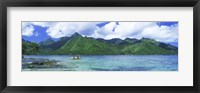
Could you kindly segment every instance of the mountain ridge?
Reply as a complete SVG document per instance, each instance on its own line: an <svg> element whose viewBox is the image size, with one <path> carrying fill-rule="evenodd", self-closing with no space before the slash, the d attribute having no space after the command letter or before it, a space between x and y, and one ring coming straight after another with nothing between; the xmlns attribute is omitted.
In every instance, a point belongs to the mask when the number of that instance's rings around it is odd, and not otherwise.
<svg viewBox="0 0 200 93"><path fill-rule="evenodd" d="M55 43L55 41L51 38L49 38L45 40L40 42L39 44L42 45L49 45L53 43Z"/></svg>
<svg viewBox="0 0 200 93"><path fill-rule="evenodd" d="M173 54L177 54L178 52L178 48L169 44L166 44L162 42L159 42L153 39L147 38L138 39L132 38L127 38L123 40L119 38L115 38L108 40L107 40L100 38L94 39L96 38L86 37L87 36L84 37L78 33L77 32L75 33L69 37L64 37L60 38L57 42L55 42L45 45L40 45L40 51L36 54L44 54L57 55L55 54L64 55L74 55L78 54L85 55L151 55L160 54L164 55Z"/></svg>

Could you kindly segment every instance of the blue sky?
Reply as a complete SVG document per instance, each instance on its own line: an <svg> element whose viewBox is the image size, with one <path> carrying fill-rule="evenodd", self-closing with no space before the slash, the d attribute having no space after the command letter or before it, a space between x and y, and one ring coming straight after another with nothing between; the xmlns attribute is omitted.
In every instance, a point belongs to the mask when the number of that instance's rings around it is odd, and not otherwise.
<svg viewBox="0 0 200 93"><path fill-rule="evenodd" d="M35 35L30 35L32 36L23 35L23 39L26 40L35 42L39 42L47 39L48 38L49 38L51 37L47 35L46 32L47 27L44 27L33 25L34 27L34 32L39 34Z"/></svg>
<svg viewBox="0 0 200 93"><path fill-rule="evenodd" d="M158 22L156 23L160 26L170 26L176 24L178 24L178 22Z"/></svg>
<svg viewBox="0 0 200 93"><path fill-rule="evenodd" d="M161 42L164 42L173 45L178 46L178 22L23 22L22 25L22 37L25 41L26 40L34 42L38 42L37 43L45 40L49 38L51 38L56 41L57 40L61 37L70 36L74 33L77 32L82 35L85 36L96 38L102 38L106 39L119 38L123 39L128 38L135 38L140 39L144 37L147 38L151 38Z"/></svg>

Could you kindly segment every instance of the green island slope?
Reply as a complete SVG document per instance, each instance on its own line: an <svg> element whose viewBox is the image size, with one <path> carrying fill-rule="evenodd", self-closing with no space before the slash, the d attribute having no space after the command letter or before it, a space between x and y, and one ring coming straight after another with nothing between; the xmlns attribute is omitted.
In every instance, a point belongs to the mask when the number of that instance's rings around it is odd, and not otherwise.
<svg viewBox="0 0 200 93"><path fill-rule="evenodd" d="M128 38L124 40L119 39L115 38L110 40L99 39L95 39L90 37L84 37L79 34L80 33L75 33L70 37L63 37L59 40L56 42L51 39L47 39L47 40L42 42L42 45L41 43L33 45L34 46L24 46L27 44L32 43L23 40L23 51L28 51L32 49L35 51L28 53L30 52L23 52L23 55L37 54L44 55L74 55L78 54L83 55L154 55L159 54L157 55L163 54L161 55L177 54L178 52L178 48L169 44L167 44L153 40L154 39L144 38L140 39L140 40Z"/></svg>

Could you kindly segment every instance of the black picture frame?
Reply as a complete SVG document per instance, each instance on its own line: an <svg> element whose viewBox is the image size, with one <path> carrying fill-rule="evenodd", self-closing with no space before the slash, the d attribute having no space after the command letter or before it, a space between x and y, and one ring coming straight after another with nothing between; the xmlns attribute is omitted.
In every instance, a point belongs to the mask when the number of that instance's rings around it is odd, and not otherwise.
<svg viewBox="0 0 200 93"><path fill-rule="evenodd" d="M114 92L119 93L199 93L200 91L199 89L200 85L200 73L199 54L199 40L200 32L199 34L200 28L200 0L4 0L0 1L0 21L0 34L0 50L1 54L0 59L0 89L1 93L55 93L67 93L65 92L72 93L97 92L110 93ZM194 73L193 80L194 86L189 87L187 86L141 86L143 87L137 86L99 86L75 86L77 87L70 86L66 87L52 86L51 87L47 86L40 86L35 87L27 86L7 86L7 31L7 7L24 7L22 6L29 7L66 7L70 6L71 7L89 7L87 6L96 7L150 7L193 7L193 30L193 39L194 39L193 43L194 45L193 49L194 57L193 55L194 60L193 64L193 75Z"/></svg>

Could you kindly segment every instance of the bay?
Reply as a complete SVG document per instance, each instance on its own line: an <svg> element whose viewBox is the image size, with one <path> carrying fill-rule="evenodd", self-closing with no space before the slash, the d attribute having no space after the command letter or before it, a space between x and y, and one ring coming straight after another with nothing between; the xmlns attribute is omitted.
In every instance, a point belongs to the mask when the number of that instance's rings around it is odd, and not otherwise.
<svg viewBox="0 0 200 93"><path fill-rule="evenodd" d="M72 56L70 55L25 55L24 54L23 59L43 59L51 61L55 61L56 65L48 63L49 66L42 66L45 64L39 64L39 66L38 66L34 64L35 67L30 67L30 63L34 63L33 61L31 62L31 60L23 60L22 65L22 71L178 71L178 55L81 55L81 58L79 59L74 60Z"/></svg>

